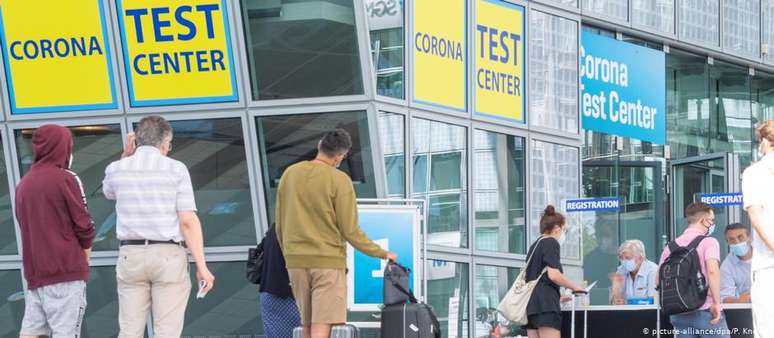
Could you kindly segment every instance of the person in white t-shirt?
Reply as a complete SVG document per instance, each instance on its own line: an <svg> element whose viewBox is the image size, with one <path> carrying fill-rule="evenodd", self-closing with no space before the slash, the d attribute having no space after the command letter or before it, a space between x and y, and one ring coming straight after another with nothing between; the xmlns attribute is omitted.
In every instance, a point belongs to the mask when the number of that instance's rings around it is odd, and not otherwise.
<svg viewBox="0 0 774 338"><path fill-rule="evenodd" d="M751 298L753 310L753 319L756 338L774 337L774 304L774 249L774 198L771 193L774 189L774 119L762 123L756 130L756 135L759 146L760 159L744 171L742 185L744 207L750 218L753 230L752 246L755 253L752 259L752 279Z"/></svg>

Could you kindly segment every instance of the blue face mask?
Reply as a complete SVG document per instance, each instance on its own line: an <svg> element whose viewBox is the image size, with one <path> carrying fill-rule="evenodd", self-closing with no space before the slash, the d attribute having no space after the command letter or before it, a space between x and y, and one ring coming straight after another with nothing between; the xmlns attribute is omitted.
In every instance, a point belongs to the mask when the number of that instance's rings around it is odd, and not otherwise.
<svg viewBox="0 0 774 338"><path fill-rule="evenodd" d="M636 262L634 259L630 259L628 260L622 260L621 262L623 267L626 272L632 272L636 270Z"/></svg>
<svg viewBox="0 0 774 338"><path fill-rule="evenodd" d="M746 242L742 242L744 243L741 243L730 245L730 250L731 248L732 253L738 257L743 257L748 254L750 247L749 249L749 244Z"/></svg>

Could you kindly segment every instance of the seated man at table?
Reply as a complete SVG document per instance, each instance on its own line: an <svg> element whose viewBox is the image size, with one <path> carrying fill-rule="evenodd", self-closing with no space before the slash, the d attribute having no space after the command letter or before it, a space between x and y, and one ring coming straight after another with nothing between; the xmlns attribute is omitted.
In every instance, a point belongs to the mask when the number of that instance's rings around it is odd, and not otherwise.
<svg viewBox="0 0 774 338"><path fill-rule="evenodd" d="M643 242L639 240L628 240L621 244L618 250L618 256L621 264L617 269L616 274L623 277L623 292L625 299L616 299L613 303L620 304L626 302L630 303L639 300L645 302L649 302L652 297L656 294L656 281L658 270L658 265L647 259Z"/></svg>
<svg viewBox="0 0 774 338"><path fill-rule="evenodd" d="M751 238L749 230L745 225L738 223L734 223L727 226L725 230L725 234L726 240L730 247L730 252L722 263L721 268L721 286L720 295L723 303L750 303L751 277L751 264L753 252L751 245Z"/></svg>

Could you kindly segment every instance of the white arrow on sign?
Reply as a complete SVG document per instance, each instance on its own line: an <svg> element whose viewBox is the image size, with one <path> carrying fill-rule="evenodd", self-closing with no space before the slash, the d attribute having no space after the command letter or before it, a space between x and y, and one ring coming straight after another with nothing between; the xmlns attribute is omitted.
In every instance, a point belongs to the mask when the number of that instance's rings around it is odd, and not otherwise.
<svg viewBox="0 0 774 338"><path fill-rule="evenodd" d="M380 270L373 270L371 274L373 278L384 278L384 271L386 268L387 264L387 260L381 260ZM389 240L390 239L387 238L383 239L375 240L373 241L383 249L387 251L389 251Z"/></svg>

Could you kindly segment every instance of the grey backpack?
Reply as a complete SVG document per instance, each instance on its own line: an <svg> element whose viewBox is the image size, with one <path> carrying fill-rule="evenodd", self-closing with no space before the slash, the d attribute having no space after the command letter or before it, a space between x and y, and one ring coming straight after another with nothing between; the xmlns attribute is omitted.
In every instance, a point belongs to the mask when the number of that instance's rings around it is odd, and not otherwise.
<svg viewBox="0 0 774 338"><path fill-rule="evenodd" d="M409 287L409 279L410 269L407 268L395 262L389 262L385 268L384 273L383 300L385 305L405 304L407 302L416 303L416 299L414 299Z"/></svg>

